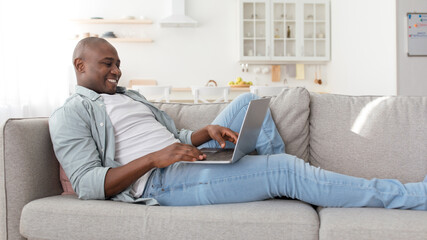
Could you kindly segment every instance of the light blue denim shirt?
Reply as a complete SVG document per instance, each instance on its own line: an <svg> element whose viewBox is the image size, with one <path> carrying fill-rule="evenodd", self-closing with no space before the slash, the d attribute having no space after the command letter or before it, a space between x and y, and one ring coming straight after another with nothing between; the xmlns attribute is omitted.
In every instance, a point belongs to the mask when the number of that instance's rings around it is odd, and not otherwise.
<svg viewBox="0 0 427 240"><path fill-rule="evenodd" d="M74 190L80 199L105 199L104 187L105 177L109 168L121 166L121 164L115 161L115 139L113 126L107 113L106 108L101 95L91 90L81 86L76 86L76 93L69 97L63 106L56 110L49 119L49 126L51 138L56 156L63 168L71 183ZM172 119L164 112L155 107L136 91L128 90L122 87L117 87L117 94L123 94L148 106L153 113L156 119L170 131L178 139L183 143L191 144L191 137L192 131L183 129L178 132ZM158 204L155 199L145 198L134 198L130 191L130 186L127 189L111 198L113 200L127 202L140 202L150 205L154 205Z"/></svg>

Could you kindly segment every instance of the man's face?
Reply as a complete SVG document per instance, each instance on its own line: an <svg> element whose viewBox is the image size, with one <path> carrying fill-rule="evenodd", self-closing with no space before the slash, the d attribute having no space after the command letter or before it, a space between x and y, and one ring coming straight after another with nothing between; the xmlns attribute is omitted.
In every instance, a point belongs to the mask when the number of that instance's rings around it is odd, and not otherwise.
<svg viewBox="0 0 427 240"><path fill-rule="evenodd" d="M98 93L115 94L118 82L121 76L120 65L120 60L118 56L117 52L114 47L107 43L102 43L95 46L88 47L86 52L84 53L84 57L82 61L84 69L81 73L81 78L78 84L93 90Z"/></svg>

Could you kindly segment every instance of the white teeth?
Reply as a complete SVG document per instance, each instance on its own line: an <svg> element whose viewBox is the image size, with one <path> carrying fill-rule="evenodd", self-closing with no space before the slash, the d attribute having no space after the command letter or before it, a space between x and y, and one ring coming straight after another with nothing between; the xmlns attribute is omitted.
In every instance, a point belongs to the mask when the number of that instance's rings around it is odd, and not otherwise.
<svg viewBox="0 0 427 240"><path fill-rule="evenodd" d="M113 83L117 83L117 80L113 79L108 79L108 81Z"/></svg>

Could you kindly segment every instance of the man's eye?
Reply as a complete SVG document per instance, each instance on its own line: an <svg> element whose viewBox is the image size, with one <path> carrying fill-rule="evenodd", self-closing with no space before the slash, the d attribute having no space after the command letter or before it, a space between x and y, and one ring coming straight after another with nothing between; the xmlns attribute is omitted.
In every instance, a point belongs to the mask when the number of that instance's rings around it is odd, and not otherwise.
<svg viewBox="0 0 427 240"><path fill-rule="evenodd" d="M110 66L113 64L109 62L104 62L105 65Z"/></svg>

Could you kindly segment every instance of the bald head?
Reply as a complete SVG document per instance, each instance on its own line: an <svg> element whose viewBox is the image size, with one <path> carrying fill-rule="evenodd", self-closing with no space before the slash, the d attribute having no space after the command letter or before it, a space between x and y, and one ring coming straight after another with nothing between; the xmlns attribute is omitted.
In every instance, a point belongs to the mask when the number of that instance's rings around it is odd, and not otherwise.
<svg viewBox="0 0 427 240"><path fill-rule="evenodd" d="M89 38L85 38L79 41L74 50L73 55L73 62L78 58L84 59L85 56L83 55L89 50L99 46L105 44L109 45L114 48L109 42L102 38L94 37L87 37Z"/></svg>
<svg viewBox="0 0 427 240"><path fill-rule="evenodd" d="M90 37L81 40L76 46L73 55L73 64L75 69L77 80L77 84L93 90L99 93L103 93L114 94L119 80L121 76L120 65L120 60L117 51L109 42L104 39L95 37Z"/></svg>

